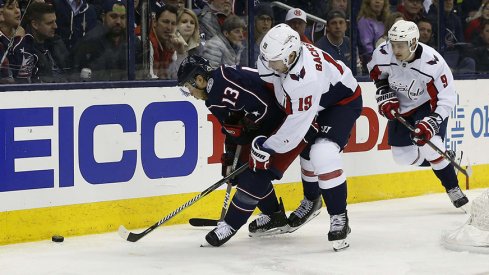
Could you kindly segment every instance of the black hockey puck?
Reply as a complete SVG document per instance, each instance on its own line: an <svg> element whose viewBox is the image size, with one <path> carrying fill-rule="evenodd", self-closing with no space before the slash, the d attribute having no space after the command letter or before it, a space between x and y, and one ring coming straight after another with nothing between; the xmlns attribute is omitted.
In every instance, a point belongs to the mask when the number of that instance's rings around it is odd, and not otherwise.
<svg viewBox="0 0 489 275"><path fill-rule="evenodd" d="M52 241L55 242L62 242L64 241L64 237L60 235L53 235L52 237Z"/></svg>

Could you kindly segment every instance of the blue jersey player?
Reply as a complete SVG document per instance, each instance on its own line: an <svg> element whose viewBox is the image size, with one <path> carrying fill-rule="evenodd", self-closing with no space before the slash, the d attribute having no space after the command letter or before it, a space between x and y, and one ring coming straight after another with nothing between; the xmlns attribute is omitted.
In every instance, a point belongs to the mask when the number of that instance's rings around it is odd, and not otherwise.
<svg viewBox="0 0 489 275"><path fill-rule="evenodd" d="M240 162L247 162L250 151L250 145L256 136L270 136L283 122L286 116L282 109L276 102L273 92L267 89L264 83L260 78L256 70L249 68L237 66L222 66L216 69L211 68L207 60L198 56L188 56L181 64L178 73L178 83L184 93L205 101L207 108L218 120L222 126L222 130L226 137L225 142L225 152L223 156L223 168L231 164L237 144L242 145L242 150L240 156ZM279 203L271 182L275 179L280 179L287 168L306 146L307 139L315 137L317 130L313 125L302 143L287 153L275 155L268 170L259 170L247 169L236 178L237 185L235 194L223 221L218 223L217 227L206 235L206 241L213 246L220 246L229 240L247 221L257 206L264 214L249 224L250 233L265 233L269 231L287 231L288 223L282 202Z"/></svg>

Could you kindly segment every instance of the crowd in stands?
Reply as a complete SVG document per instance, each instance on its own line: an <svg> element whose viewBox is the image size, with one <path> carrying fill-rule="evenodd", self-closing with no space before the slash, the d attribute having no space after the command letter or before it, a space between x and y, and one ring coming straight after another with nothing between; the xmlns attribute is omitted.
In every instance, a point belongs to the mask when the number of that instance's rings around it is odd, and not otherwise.
<svg viewBox="0 0 489 275"><path fill-rule="evenodd" d="M266 0L256 1L253 8L254 26L252 45L248 45L247 12L246 1L216 0L194 0L189 8L185 0L149 0L150 18L144 25L141 0L134 0L136 42L131 46L135 53L137 79L175 79L178 66L185 57L191 54L198 54L209 60L212 66L217 67L222 64L256 66L248 63L248 47L254 47L253 61L257 59L261 40L265 33L276 24L284 22L299 33L302 41L315 45L349 66L356 67L359 74L366 73L366 66L375 48L386 41L387 32L396 21L402 19L416 22L420 32L420 42L438 48L438 1L443 1L445 25L442 53L454 73L489 73L489 0L363 0L359 3L358 18L351 18L351 0L285 0L279 1L294 8L289 10L283 9ZM21 83L52 83L86 81L126 80L128 76L127 2L122 0L0 0L0 84ZM356 34L358 44L352 45L351 32ZM313 20L307 14L322 18L326 23ZM357 29L351 30L351 20L356 20Z"/></svg>

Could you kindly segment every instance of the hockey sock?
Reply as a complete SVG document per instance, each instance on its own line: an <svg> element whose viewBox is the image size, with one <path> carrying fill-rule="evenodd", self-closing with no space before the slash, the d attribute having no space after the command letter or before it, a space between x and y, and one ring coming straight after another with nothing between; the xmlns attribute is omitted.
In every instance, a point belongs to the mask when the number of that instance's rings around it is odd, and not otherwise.
<svg viewBox="0 0 489 275"><path fill-rule="evenodd" d="M435 174L440 180L442 184L445 188L447 191L455 187L458 187L458 180L456 175L455 170L452 164L448 164L445 168L438 170L433 169L433 170Z"/></svg>
<svg viewBox="0 0 489 275"><path fill-rule="evenodd" d="M274 211L277 208L270 204L273 204L266 199L272 195L276 199L276 198L271 181L274 175L267 171L260 171L254 172L248 169L240 175L239 181L236 188L237 190L232 200L224 221L237 230L246 223L249 218L260 201L265 199L264 208L272 207Z"/></svg>
<svg viewBox="0 0 489 275"><path fill-rule="evenodd" d="M320 189L327 208L329 215L337 215L345 213L347 204L347 186L346 181L341 184L333 188L329 189Z"/></svg>
<svg viewBox="0 0 489 275"><path fill-rule="evenodd" d="M321 194L320 195L320 190L317 180L316 182L312 182L306 181L303 179L302 180L303 190L304 196L307 200L312 201L316 200Z"/></svg>
<svg viewBox="0 0 489 275"><path fill-rule="evenodd" d="M247 221L252 214L255 208L258 201L243 192L238 190L234 196L224 219L226 223L230 225L233 229L237 230L243 226Z"/></svg>
<svg viewBox="0 0 489 275"><path fill-rule="evenodd" d="M277 197L274 188L273 190L273 186L270 182L269 188L268 188L266 197L259 201L258 206L258 207L262 213L267 214L271 214L279 210L279 205Z"/></svg>

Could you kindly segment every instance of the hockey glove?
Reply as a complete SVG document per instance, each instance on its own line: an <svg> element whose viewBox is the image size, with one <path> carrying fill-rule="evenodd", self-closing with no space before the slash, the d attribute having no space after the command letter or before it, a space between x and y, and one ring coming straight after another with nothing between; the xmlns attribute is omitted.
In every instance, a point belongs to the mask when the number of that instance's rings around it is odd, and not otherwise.
<svg viewBox="0 0 489 275"><path fill-rule="evenodd" d="M224 124L222 127L224 132L235 138L239 138L243 133L244 132L244 128L243 125L238 125Z"/></svg>
<svg viewBox="0 0 489 275"><path fill-rule="evenodd" d="M319 132L320 128L319 124L314 120L311 124L304 138L304 141L307 143L314 143L315 140Z"/></svg>
<svg viewBox="0 0 489 275"><path fill-rule="evenodd" d="M412 135L412 139L418 146L422 146L426 144L432 137L438 133L440 128L440 124L443 122L443 118L437 113L434 113L424 118L415 125L415 129Z"/></svg>
<svg viewBox="0 0 489 275"><path fill-rule="evenodd" d="M378 87L376 94L376 102L377 100L379 114L385 117L390 120L395 120L395 113L399 114L399 109L400 105L398 100L394 92L390 90L387 81L384 84Z"/></svg>
<svg viewBox="0 0 489 275"><path fill-rule="evenodd" d="M234 152L226 152L221 155L221 160L222 168L221 173L223 177L226 177L231 171L229 170L231 170L235 155Z"/></svg>
<svg viewBox="0 0 489 275"><path fill-rule="evenodd" d="M251 146L251 150L249 160L249 166L255 173L257 169L264 170L268 169L270 166L270 156L275 153L273 150L265 148L263 145L267 138L264 136L256 136L252 142Z"/></svg>
<svg viewBox="0 0 489 275"><path fill-rule="evenodd" d="M221 173L223 177L225 177L231 172L233 163L234 161L235 155L237 148L237 144L233 142L232 138L226 135L225 140L224 148L224 152L221 156L220 160L222 165L221 169Z"/></svg>

